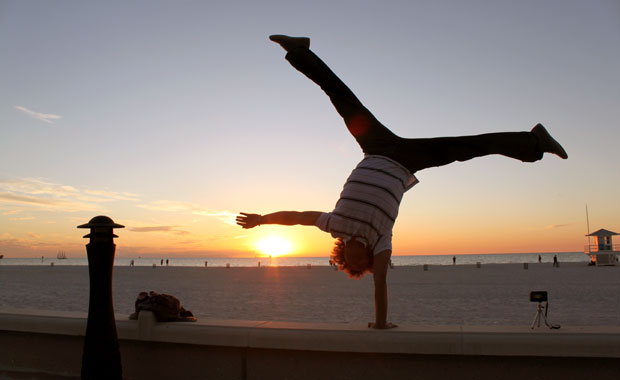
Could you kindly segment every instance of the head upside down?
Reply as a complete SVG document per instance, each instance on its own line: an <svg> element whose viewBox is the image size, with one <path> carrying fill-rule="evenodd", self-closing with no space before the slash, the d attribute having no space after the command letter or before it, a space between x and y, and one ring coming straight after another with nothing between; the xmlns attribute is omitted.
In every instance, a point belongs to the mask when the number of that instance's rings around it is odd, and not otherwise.
<svg viewBox="0 0 620 380"><path fill-rule="evenodd" d="M341 238L337 238L331 253L331 260L336 263L337 266L340 271L344 271L349 277L357 279L367 273L372 273L373 267L373 255L372 250L354 238L345 243Z"/></svg>

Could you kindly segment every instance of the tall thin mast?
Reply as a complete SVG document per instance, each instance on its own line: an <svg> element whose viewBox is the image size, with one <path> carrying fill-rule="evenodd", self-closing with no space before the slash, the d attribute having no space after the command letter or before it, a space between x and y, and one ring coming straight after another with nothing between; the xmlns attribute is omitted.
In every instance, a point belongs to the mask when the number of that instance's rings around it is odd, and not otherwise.
<svg viewBox="0 0 620 380"><path fill-rule="evenodd" d="M589 218L587 202L585 206L586 212L587 228L588 246L588 250L589 252L591 248L590 245L590 233Z"/></svg>

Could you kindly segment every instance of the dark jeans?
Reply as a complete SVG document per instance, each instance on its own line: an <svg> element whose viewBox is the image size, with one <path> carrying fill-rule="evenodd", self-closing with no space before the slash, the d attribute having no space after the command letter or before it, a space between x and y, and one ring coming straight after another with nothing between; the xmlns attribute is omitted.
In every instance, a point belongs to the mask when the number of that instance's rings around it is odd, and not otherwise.
<svg viewBox="0 0 620 380"><path fill-rule="evenodd" d="M286 56L291 65L321 87L328 96L338 112L344 120L347 127L362 149L365 154L383 155L395 160L407 168L413 173L426 168L445 165L457 161L466 161L473 158L493 154L499 154L526 162L532 162L542 159L543 151L538 148L538 138L531 132L503 132L470 136L427 138L402 138L396 135L378 121L372 114L357 98L354 94L329 68L321 59L308 49L299 48L289 52Z"/></svg>

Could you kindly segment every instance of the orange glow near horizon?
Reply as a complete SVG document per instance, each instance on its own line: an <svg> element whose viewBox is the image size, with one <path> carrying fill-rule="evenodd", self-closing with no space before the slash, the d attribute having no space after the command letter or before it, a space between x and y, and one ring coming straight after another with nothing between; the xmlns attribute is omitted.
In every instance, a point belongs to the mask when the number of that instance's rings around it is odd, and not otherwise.
<svg viewBox="0 0 620 380"><path fill-rule="evenodd" d="M263 238L256 243L256 248L263 254L275 257L287 255L292 252L293 248L293 244L288 240L280 236L272 235L267 237Z"/></svg>

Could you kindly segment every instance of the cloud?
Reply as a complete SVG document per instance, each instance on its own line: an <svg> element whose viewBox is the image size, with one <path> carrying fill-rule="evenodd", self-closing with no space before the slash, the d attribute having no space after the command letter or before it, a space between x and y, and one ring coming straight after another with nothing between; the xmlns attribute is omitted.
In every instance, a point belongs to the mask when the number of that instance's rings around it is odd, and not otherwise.
<svg viewBox="0 0 620 380"><path fill-rule="evenodd" d="M219 212L207 212L199 214L217 219L224 223L232 225L236 225L236 219L237 213L232 213L228 211L221 211Z"/></svg>
<svg viewBox="0 0 620 380"><path fill-rule="evenodd" d="M42 113L34 111L22 106L17 106L16 104L15 108L20 111L30 116L31 117L44 122L53 124L55 123L51 120L56 120L62 118L62 116L61 115L49 114Z"/></svg>
<svg viewBox="0 0 620 380"><path fill-rule="evenodd" d="M41 198L21 195L17 195L9 193L0 193L0 200L6 200L15 202L20 203L30 204L47 205L52 205L60 203L58 200Z"/></svg>
<svg viewBox="0 0 620 380"><path fill-rule="evenodd" d="M35 218L31 216L26 216L24 217L19 217L9 218L9 220L14 221L23 221L34 220Z"/></svg>
<svg viewBox="0 0 620 380"><path fill-rule="evenodd" d="M83 250L83 246L79 244L47 240L42 236L36 233L30 232L23 236L20 237L5 233L0 234L0 252L8 253L13 257L34 256L39 256L43 254L47 255L58 250L58 249L77 250Z"/></svg>
<svg viewBox="0 0 620 380"><path fill-rule="evenodd" d="M186 235L190 233L188 231L178 230L174 229L178 226L150 226L148 227L137 227L129 228L128 230L132 232L137 232L141 233L148 232L170 232L179 235Z"/></svg>
<svg viewBox="0 0 620 380"><path fill-rule="evenodd" d="M198 205L187 202L162 200L156 201L146 204L138 206L150 210L172 212L191 213L189 214L211 217L230 225L236 225L235 219L238 213L233 213L226 210L222 211L218 211L210 210Z"/></svg>
<svg viewBox="0 0 620 380"><path fill-rule="evenodd" d="M88 210L93 211L94 209L92 205L74 201L60 199L35 196L14 194L5 192L0 192L0 203L6 203L30 206L46 209L62 209L66 211L72 211Z"/></svg>
<svg viewBox="0 0 620 380"><path fill-rule="evenodd" d="M544 228L549 229L561 228L564 227L571 226L571 224L552 224L547 226Z"/></svg>
<svg viewBox="0 0 620 380"><path fill-rule="evenodd" d="M129 193L123 192L122 193L116 192L105 191L97 190L84 190L84 193L108 200L118 200L137 201L138 199L136 194Z"/></svg>
<svg viewBox="0 0 620 380"><path fill-rule="evenodd" d="M171 226L155 226L153 227L138 227L130 228L127 230L134 232L155 232L166 231L164 232L170 231L175 227Z"/></svg>
<svg viewBox="0 0 620 380"><path fill-rule="evenodd" d="M148 204L144 204L137 206L139 207L155 211L178 212L189 212L187 213L199 212L203 209L200 207L187 202L174 201L162 200L154 201Z"/></svg>
<svg viewBox="0 0 620 380"><path fill-rule="evenodd" d="M27 206L31 209L34 208L46 210L55 209L69 212L84 211L102 211L102 204L106 202L115 201L138 201L137 196L129 193L113 192L102 190L82 190L71 186L54 183L34 178L10 178L0 180L0 205L4 204L13 207L20 207Z"/></svg>
<svg viewBox="0 0 620 380"><path fill-rule="evenodd" d="M15 215L20 213L22 211L17 209L13 209L11 210L7 210L3 212L3 215Z"/></svg>

